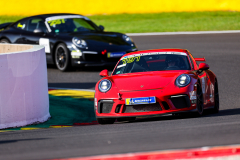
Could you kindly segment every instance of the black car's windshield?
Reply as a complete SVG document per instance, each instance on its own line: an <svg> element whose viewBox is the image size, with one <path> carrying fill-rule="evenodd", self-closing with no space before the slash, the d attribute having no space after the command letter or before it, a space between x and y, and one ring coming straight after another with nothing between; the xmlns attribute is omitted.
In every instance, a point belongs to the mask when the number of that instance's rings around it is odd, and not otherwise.
<svg viewBox="0 0 240 160"><path fill-rule="evenodd" d="M180 52L155 52L151 53L147 53L132 55L123 57L118 64L115 69L113 73L113 75L128 73L141 72L152 71L173 70L188 70L192 69L190 67L188 58L186 53Z"/></svg>
<svg viewBox="0 0 240 160"><path fill-rule="evenodd" d="M71 17L71 16L60 16L56 17L51 17L46 19L47 22L51 30L51 32L59 33L63 33L80 32L84 32L99 31L100 29L91 21L85 17L83 16L78 16L80 17L75 16Z"/></svg>

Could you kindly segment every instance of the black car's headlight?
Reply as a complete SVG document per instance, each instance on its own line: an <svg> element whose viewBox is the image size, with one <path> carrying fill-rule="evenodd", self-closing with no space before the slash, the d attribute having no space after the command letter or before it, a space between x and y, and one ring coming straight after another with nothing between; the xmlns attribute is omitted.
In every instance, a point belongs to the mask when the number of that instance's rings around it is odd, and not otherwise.
<svg viewBox="0 0 240 160"><path fill-rule="evenodd" d="M77 38L78 37L73 37L72 41L74 45L76 45L78 47L82 48L86 48L87 46L87 44L85 40Z"/></svg>
<svg viewBox="0 0 240 160"><path fill-rule="evenodd" d="M126 35L122 35L123 40L124 40L129 43L132 43L132 39L128 36Z"/></svg>
<svg viewBox="0 0 240 160"><path fill-rule="evenodd" d="M100 82L98 87L101 92L107 92L109 89L110 91L110 89L112 85L111 81L107 79L105 79Z"/></svg>
<svg viewBox="0 0 240 160"><path fill-rule="evenodd" d="M190 76L186 74L181 74L183 75L178 76L176 80L176 85L179 87L184 87L188 85L191 81L191 77Z"/></svg>

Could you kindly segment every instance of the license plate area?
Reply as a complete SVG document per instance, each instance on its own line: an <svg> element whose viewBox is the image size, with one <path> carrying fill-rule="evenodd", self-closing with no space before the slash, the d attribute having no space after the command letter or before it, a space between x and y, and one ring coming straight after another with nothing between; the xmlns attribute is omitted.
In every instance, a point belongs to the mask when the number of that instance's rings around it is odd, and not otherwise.
<svg viewBox="0 0 240 160"><path fill-rule="evenodd" d="M108 52L107 55L108 58L119 58L126 54L126 52Z"/></svg>
<svg viewBox="0 0 240 160"><path fill-rule="evenodd" d="M156 103L156 97L140 97L138 98L126 98L125 101L125 105L132 105L147 104L151 104Z"/></svg>

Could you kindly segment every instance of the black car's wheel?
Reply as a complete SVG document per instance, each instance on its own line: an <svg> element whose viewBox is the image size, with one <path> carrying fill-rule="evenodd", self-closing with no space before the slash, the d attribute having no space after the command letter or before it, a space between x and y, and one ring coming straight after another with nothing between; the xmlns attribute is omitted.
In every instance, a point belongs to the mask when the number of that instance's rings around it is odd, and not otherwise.
<svg viewBox="0 0 240 160"><path fill-rule="evenodd" d="M68 51L65 45L66 44L61 43L56 47L55 54L55 63L58 69L62 71L68 71L66 70L70 69L71 65L70 67L70 56Z"/></svg>
<svg viewBox="0 0 240 160"><path fill-rule="evenodd" d="M98 123L101 124L113 124L115 122L115 118L97 118Z"/></svg>
<svg viewBox="0 0 240 160"><path fill-rule="evenodd" d="M213 113L218 113L219 111L219 97L218 84L219 83L215 82L214 89L214 101L215 105L214 103Z"/></svg>
<svg viewBox="0 0 240 160"><path fill-rule="evenodd" d="M196 103L197 107L197 111L196 114L197 116L201 116L203 113L204 108L203 95L201 86L198 84L197 87L197 105Z"/></svg>
<svg viewBox="0 0 240 160"><path fill-rule="evenodd" d="M9 40L5 39L1 39L0 42L1 43L10 43Z"/></svg>

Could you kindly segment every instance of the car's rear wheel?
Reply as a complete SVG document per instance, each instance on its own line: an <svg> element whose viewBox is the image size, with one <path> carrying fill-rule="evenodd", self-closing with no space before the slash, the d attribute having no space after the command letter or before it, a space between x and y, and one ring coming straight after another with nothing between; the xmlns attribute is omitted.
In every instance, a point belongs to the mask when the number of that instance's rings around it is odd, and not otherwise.
<svg viewBox="0 0 240 160"><path fill-rule="evenodd" d="M203 113L204 108L203 97L202 89L200 85L198 83L197 88L197 105L196 103L197 107L197 111L196 114L197 116L201 116Z"/></svg>
<svg viewBox="0 0 240 160"><path fill-rule="evenodd" d="M1 38L0 43L10 43L10 41L6 39L2 39Z"/></svg>
<svg viewBox="0 0 240 160"><path fill-rule="evenodd" d="M101 124L113 124L114 123L116 119L114 118L97 118L98 123Z"/></svg>
<svg viewBox="0 0 240 160"><path fill-rule="evenodd" d="M214 89L214 104L213 113L218 113L219 111L219 97L218 84L219 83L215 82Z"/></svg>
<svg viewBox="0 0 240 160"><path fill-rule="evenodd" d="M68 71L66 70L70 69L71 65L70 67L70 56L68 50L65 45L66 44L61 43L56 47L55 54L55 63L57 67L60 71Z"/></svg>

